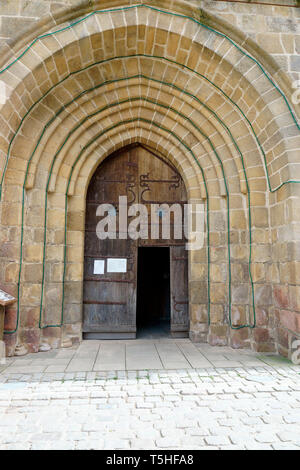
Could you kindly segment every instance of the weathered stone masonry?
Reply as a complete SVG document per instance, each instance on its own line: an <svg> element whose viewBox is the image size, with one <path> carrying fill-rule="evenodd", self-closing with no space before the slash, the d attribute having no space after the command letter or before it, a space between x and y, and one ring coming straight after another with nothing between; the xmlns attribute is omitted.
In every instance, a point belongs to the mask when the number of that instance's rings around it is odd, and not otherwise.
<svg viewBox="0 0 300 470"><path fill-rule="evenodd" d="M299 105L295 104L293 83L300 78L300 33L299 8L214 1L83 1L3 1L0 6L1 68L0 79L6 84L7 100L0 111L0 175L1 179L0 288L16 297L18 301L6 309L5 322L7 354L13 355L17 346L24 345L28 351L38 351L41 346L59 347L81 339L85 196L91 176L101 161L116 150L132 143L141 143L171 161L183 177L190 201L206 202L206 247L189 255L190 334L191 340L265 351L277 351L286 356L290 354L293 339L300 336L300 216Z"/></svg>

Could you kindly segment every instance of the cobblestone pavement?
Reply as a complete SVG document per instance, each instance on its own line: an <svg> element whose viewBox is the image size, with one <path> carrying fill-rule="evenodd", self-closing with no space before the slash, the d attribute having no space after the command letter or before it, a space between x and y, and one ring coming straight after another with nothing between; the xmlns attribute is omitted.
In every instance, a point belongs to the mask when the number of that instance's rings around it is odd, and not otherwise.
<svg viewBox="0 0 300 470"><path fill-rule="evenodd" d="M2 374L0 388L0 449L296 449L300 450L300 368L287 362L281 366L276 363L272 366L184 369L179 370L117 371L64 373Z"/></svg>

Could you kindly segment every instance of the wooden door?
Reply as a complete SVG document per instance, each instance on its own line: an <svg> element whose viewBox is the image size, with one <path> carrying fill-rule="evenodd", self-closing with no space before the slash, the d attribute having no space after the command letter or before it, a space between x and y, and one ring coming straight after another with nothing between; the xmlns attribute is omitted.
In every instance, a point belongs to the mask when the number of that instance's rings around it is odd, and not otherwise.
<svg viewBox="0 0 300 470"><path fill-rule="evenodd" d="M140 148L138 161L139 163L139 174L138 178L139 184L139 202L147 207L148 215L148 225L150 228L151 216L151 205L159 205L166 204L170 207L176 203L178 209L180 208L182 216L181 223L183 228L184 205L186 202L186 192L184 183L180 175L177 171L170 163L165 161L164 159L153 154L144 148ZM149 238L146 240L141 239L138 246L166 246L181 245L185 243L185 240L183 232L180 238L175 238L174 233L174 212L170 210L170 235L168 239L162 238L162 229L163 213L159 213L157 219L157 230L160 235L158 239L151 236L151 231L149 228Z"/></svg>
<svg viewBox="0 0 300 470"><path fill-rule="evenodd" d="M169 239L152 239L150 227L151 204L181 204L183 213L183 205L186 201L186 193L183 181L176 169L166 161L140 146L124 149L105 160L98 168L92 178L87 192L86 209L84 282L84 298L83 302L84 314L83 330L85 338L134 338L136 334L137 251L139 246L171 246L170 272L171 278L171 331L180 335L188 331L188 304L183 303L188 301L187 278L187 264L184 234L181 239L175 239L172 225ZM109 204L113 205L117 222L120 209L119 204L119 196L127 196L128 204L139 203L146 205L149 215L148 219L149 237L145 239L132 240L131 238L123 239L117 223L116 239L99 240L95 231L100 218L95 214L99 204ZM161 225L160 218L157 223Z"/></svg>
<svg viewBox="0 0 300 470"><path fill-rule="evenodd" d="M130 239L121 239L118 224L116 234L118 238L101 240L97 237L96 228L100 218L96 216L97 207L101 204L110 204L114 207L116 220L120 211L119 202L119 195L128 197L128 203L136 202L137 166L135 151L126 151L107 159L98 169L93 176L88 189L86 207L85 250L84 291L84 298L83 302L84 314L83 330L85 338L135 338L136 332L136 288L137 266L137 242Z"/></svg>
<svg viewBox="0 0 300 470"><path fill-rule="evenodd" d="M188 297L188 253L184 246L172 246L170 249L170 280L171 302L171 335L175 337L183 337L188 335L189 328Z"/></svg>

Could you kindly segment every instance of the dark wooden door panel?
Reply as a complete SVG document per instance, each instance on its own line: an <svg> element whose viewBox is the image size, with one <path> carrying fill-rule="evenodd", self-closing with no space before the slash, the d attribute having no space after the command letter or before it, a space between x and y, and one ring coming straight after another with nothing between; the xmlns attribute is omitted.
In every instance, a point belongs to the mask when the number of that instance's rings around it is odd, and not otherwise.
<svg viewBox="0 0 300 470"><path fill-rule="evenodd" d="M188 262L187 251L184 246L174 246L170 248L170 271L171 293L171 333L175 336L187 336L189 328L188 299Z"/></svg>
<svg viewBox="0 0 300 470"><path fill-rule="evenodd" d="M122 333L131 332L135 332L135 311L134 311L136 299L135 298L135 283L118 282L95 282L91 281L86 283L85 296L90 300L84 300L84 322L83 331L86 332L118 332Z"/></svg>
<svg viewBox="0 0 300 470"><path fill-rule="evenodd" d="M139 202L146 206L148 213L148 218L149 236L148 240L140 240L140 246L161 246L182 245L184 242L184 235L183 230L181 239L175 238L174 233L174 212L170 210L170 236L168 239L162 238L163 219L166 213L165 209L154 211L156 214L156 225L159 235L158 239L151 235L150 225L151 223L151 205L156 204L160 206L164 204L171 206L178 203L178 210L181 210L182 217L181 222L183 227L183 205L187 198L184 184L182 179L176 169L163 159L150 153L145 148L140 149L138 162L139 198Z"/></svg>
<svg viewBox="0 0 300 470"><path fill-rule="evenodd" d="M124 151L107 159L96 171L92 178L87 194L86 216L85 251L84 289L84 318L83 331L87 337L100 338L110 337L115 338L130 338L135 337L136 327L136 306L137 242L129 239L109 239L101 240L97 237L96 228L100 218L96 215L97 207L101 204L110 204L114 206L116 221L119 210L119 196L127 196L130 201L137 199L137 176L136 152ZM117 259L126 263L125 272L112 272L108 269L110 261ZM103 273L95 273L94 269L96 260L102 261L104 266Z"/></svg>

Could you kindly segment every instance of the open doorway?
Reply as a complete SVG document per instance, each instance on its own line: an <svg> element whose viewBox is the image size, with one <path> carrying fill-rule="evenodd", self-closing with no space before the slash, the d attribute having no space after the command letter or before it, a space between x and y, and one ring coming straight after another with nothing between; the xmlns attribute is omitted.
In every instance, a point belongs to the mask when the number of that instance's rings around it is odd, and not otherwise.
<svg viewBox="0 0 300 470"><path fill-rule="evenodd" d="M152 338L166 337L170 335L170 249L167 247L140 247L138 250L138 271L137 294L137 338L143 338L147 337Z"/></svg>

